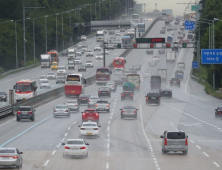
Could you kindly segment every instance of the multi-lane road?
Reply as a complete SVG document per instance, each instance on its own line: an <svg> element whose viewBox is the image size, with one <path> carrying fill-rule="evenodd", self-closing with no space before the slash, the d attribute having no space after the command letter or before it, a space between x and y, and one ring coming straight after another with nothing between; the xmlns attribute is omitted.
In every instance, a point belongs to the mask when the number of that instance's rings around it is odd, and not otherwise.
<svg viewBox="0 0 222 170"><path fill-rule="evenodd" d="M132 64L142 64L142 70L148 69L152 74L156 74L159 68L167 68L167 82L162 82L162 87L172 89L173 93L173 99L166 99L162 98L159 106L145 104L145 94L150 91L150 77L146 78L141 77L142 80L140 90L135 92L134 101L121 101L120 96L122 89L119 85L117 91L112 93L111 98L107 98L111 105L111 113L100 113L100 138L84 138L89 145L89 154L88 158L63 158L63 146L60 144L70 138L79 138L79 126L81 123L81 112L88 106L80 106L80 113L72 113L70 118L54 118L52 114L52 109L56 104L65 103L67 98L63 96L37 108L35 122L25 121L17 122L13 117L0 121L0 147L16 147L24 152L23 157L24 161L22 170L38 170L42 169L51 170L72 169L91 170L102 170L106 169L119 170L127 170L164 169L168 170L189 169L195 170L200 169L208 170L221 168L222 129L221 120L214 117L214 109L220 105L220 101L204 93L203 87L196 82L190 79L190 73L193 51L190 47L189 49L180 49L177 54L177 59L175 63L166 63L165 54L160 55L156 49L153 55L147 55L145 49L134 49L126 58L126 69L130 68ZM161 151L161 143L160 136L166 130L184 130L188 136L188 154L184 155L179 153L170 153L163 155ZM19 79L34 76L37 78L42 74L51 71L47 69L36 68L31 70L22 72L6 77L0 81L0 87L7 89L10 82L12 85ZM184 72L184 78L181 83L181 87L169 87L169 80L174 76L174 72L177 68L177 61L183 61L186 65ZM120 119L120 109L123 105L132 105L139 109L137 120L131 119ZM159 21L155 25L147 37L163 37L159 34L162 26L164 26L164 21ZM85 94L96 95L99 85L93 84L85 88ZM148 62L154 54L160 56L160 60L156 66L148 66ZM112 59L122 52L115 50L109 54L107 63L111 63ZM90 48L94 47L95 38L87 40L88 45L92 44ZM85 77L95 74L95 70L86 71ZM60 63L68 63L65 58L60 57ZM102 62L98 61L98 67L102 66ZM174 40L177 36L177 31L175 31ZM83 64L86 59L83 58Z"/></svg>

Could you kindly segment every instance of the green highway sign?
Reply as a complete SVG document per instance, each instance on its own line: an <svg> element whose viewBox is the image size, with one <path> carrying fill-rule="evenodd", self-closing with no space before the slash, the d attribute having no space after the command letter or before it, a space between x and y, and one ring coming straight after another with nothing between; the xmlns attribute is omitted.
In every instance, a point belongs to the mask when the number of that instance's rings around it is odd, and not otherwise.
<svg viewBox="0 0 222 170"><path fill-rule="evenodd" d="M198 5L191 5L191 11L197 11L198 9Z"/></svg>

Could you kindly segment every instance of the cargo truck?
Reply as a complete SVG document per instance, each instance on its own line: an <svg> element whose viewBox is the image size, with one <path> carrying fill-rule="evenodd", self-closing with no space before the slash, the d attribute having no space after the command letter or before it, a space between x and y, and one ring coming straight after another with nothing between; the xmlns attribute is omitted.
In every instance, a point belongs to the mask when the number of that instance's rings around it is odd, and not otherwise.
<svg viewBox="0 0 222 170"><path fill-rule="evenodd" d="M166 81L167 79L167 69L158 69L158 76L162 77L161 78L161 81Z"/></svg>
<svg viewBox="0 0 222 170"><path fill-rule="evenodd" d="M50 69L51 63L51 54L42 54L40 55L41 61L41 68L45 67L49 67Z"/></svg>
<svg viewBox="0 0 222 170"><path fill-rule="evenodd" d="M126 80L127 82L132 83L133 83L136 89L139 89L140 87L140 75L138 74L128 74Z"/></svg>
<svg viewBox="0 0 222 170"><path fill-rule="evenodd" d="M67 54L68 60L74 60L76 56L75 49L73 48L68 48L68 50Z"/></svg>
<svg viewBox="0 0 222 170"><path fill-rule="evenodd" d="M161 89L161 76L158 76L155 75L151 76L151 82L150 80L151 86L151 90L156 89Z"/></svg>
<svg viewBox="0 0 222 170"><path fill-rule="evenodd" d="M166 62L175 62L176 58L176 52L174 51L167 51L166 54Z"/></svg>

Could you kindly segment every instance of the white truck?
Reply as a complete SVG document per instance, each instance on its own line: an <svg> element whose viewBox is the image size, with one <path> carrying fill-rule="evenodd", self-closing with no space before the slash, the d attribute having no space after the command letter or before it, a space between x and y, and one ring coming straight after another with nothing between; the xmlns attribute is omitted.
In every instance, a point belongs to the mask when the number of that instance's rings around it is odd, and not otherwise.
<svg viewBox="0 0 222 170"><path fill-rule="evenodd" d="M66 50L68 50L67 54L68 60L74 60L76 56L75 49L73 48L69 48Z"/></svg>
<svg viewBox="0 0 222 170"><path fill-rule="evenodd" d="M96 36L96 40L97 42L102 41L103 43L104 39L104 31L102 30L98 31L97 30Z"/></svg>
<svg viewBox="0 0 222 170"><path fill-rule="evenodd" d="M51 54L42 54L40 55L41 59L41 68L46 67L50 67L51 65Z"/></svg>
<svg viewBox="0 0 222 170"><path fill-rule="evenodd" d="M158 74L157 75L161 77L161 81L166 81L167 79L167 69L158 69Z"/></svg>
<svg viewBox="0 0 222 170"><path fill-rule="evenodd" d="M176 51L167 51L166 54L166 62L170 61L171 62L175 62L176 58Z"/></svg>

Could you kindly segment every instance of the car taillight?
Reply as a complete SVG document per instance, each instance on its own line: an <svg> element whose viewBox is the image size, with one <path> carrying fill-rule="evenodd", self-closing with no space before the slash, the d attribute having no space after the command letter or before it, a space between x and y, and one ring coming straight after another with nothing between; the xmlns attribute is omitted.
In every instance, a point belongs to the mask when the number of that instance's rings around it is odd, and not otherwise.
<svg viewBox="0 0 222 170"><path fill-rule="evenodd" d="M91 102L89 99L88 102Z"/></svg>
<svg viewBox="0 0 222 170"><path fill-rule="evenodd" d="M11 158L16 159L18 158L18 156L14 156Z"/></svg>
<svg viewBox="0 0 222 170"><path fill-rule="evenodd" d="M83 113L82 115L84 118L85 114L85 113Z"/></svg>
<svg viewBox="0 0 222 170"><path fill-rule="evenodd" d="M54 108L54 112L57 112L56 108L55 110Z"/></svg>
<svg viewBox="0 0 222 170"><path fill-rule="evenodd" d="M161 98L162 97L157 98L160 100Z"/></svg>
<svg viewBox="0 0 222 170"><path fill-rule="evenodd" d="M167 138L165 138L164 146L165 145L167 145Z"/></svg>
<svg viewBox="0 0 222 170"><path fill-rule="evenodd" d="M150 99L148 98L150 97L146 97L146 100Z"/></svg>
<svg viewBox="0 0 222 170"><path fill-rule="evenodd" d="M137 113L137 111L134 111L134 113Z"/></svg>
<svg viewBox="0 0 222 170"><path fill-rule="evenodd" d="M110 91L107 91L107 93L110 93Z"/></svg>
<svg viewBox="0 0 222 170"><path fill-rule="evenodd" d="M21 114L21 111L17 111L17 114Z"/></svg>
<svg viewBox="0 0 222 170"><path fill-rule="evenodd" d="M121 111L121 113L124 113L124 111Z"/></svg>
<svg viewBox="0 0 222 170"><path fill-rule="evenodd" d="M85 130L85 128L81 128L81 130Z"/></svg>
<svg viewBox="0 0 222 170"><path fill-rule="evenodd" d="M120 96L124 97L126 95L123 94Z"/></svg>
<svg viewBox="0 0 222 170"><path fill-rule="evenodd" d="M78 100L81 100L83 98L78 98Z"/></svg>
<svg viewBox="0 0 222 170"><path fill-rule="evenodd" d="M70 149L70 147L66 146L65 145L64 149Z"/></svg>
<svg viewBox="0 0 222 170"><path fill-rule="evenodd" d="M68 112L68 110L64 111L67 112Z"/></svg>
<svg viewBox="0 0 222 170"><path fill-rule="evenodd" d="M178 83L180 82L179 80Z"/></svg>
<svg viewBox="0 0 222 170"><path fill-rule="evenodd" d="M107 107L109 107L109 104L107 104Z"/></svg>
<svg viewBox="0 0 222 170"><path fill-rule="evenodd" d="M101 93L101 91L98 91L98 93Z"/></svg>
<svg viewBox="0 0 222 170"><path fill-rule="evenodd" d="M185 144L188 145L188 139L186 137L186 141Z"/></svg>
<svg viewBox="0 0 222 170"><path fill-rule="evenodd" d="M133 97L133 94L131 94L130 97Z"/></svg>
<svg viewBox="0 0 222 170"><path fill-rule="evenodd" d="M78 104L74 105L77 106L78 106Z"/></svg>
<svg viewBox="0 0 222 170"><path fill-rule="evenodd" d="M172 83L172 81L169 82Z"/></svg>
<svg viewBox="0 0 222 170"><path fill-rule="evenodd" d="M95 107L99 106L97 105L99 104L95 104Z"/></svg>
<svg viewBox="0 0 222 170"><path fill-rule="evenodd" d="M100 116L98 115L100 114L96 113L96 117Z"/></svg>
<svg viewBox="0 0 222 170"><path fill-rule="evenodd" d="M29 110L29 114L32 114L34 112L30 111Z"/></svg>
<svg viewBox="0 0 222 170"><path fill-rule="evenodd" d="M86 149L86 147L84 146L79 149Z"/></svg>
<svg viewBox="0 0 222 170"><path fill-rule="evenodd" d="M221 111L219 111L218 114L221 114Z"/></svg>
<svg viewBox="0 0 222 170"><path fill-rule="evenodd" d="M94 128L94 130L98 130L98 128Z"/></svg>

